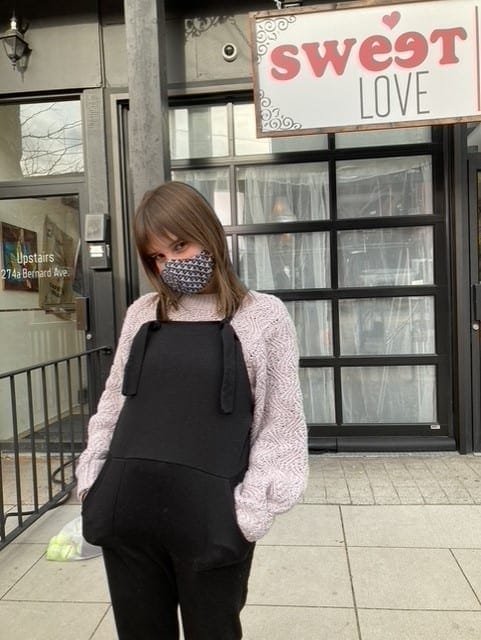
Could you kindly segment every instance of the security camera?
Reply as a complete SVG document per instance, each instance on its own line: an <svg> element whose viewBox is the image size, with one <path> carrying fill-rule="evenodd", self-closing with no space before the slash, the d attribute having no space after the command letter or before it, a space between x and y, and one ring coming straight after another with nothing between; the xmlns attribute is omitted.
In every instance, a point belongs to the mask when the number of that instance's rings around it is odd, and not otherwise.
<svg viewBox="0 0 481 640"><path fill-rule="evenodd" d="M225 61L228 62L232 62L236 59L238 55L238 51L236 46L232 43L227 43L223 45L222 50L222 55Z"/></svg>

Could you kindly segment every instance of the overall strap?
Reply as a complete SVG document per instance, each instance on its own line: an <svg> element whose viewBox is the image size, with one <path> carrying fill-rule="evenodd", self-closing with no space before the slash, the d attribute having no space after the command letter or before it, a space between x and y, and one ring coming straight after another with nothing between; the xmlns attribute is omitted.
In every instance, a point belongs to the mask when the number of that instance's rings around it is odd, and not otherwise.
<svg viewBox="0 0 481 640"><path fill-rule="evenodd" d="M132 342L130 353L125 369L122 390L122 394L126 396L132 396L136 395L138 387L145 352L147 347L149 336L152 331L160 330L161 324L158 320L143 323Z"/></svg>
<svg viewBox="0 0 481 640"><path fill-rule="evenodd" d="M234 331L230 323L230 317L227 317L220 322L220 327L222 344L223 372L220 396L220 402L221 412L225 414L230 414L233 412L236 380L236 348L235 344L236 338Z"/></svg>

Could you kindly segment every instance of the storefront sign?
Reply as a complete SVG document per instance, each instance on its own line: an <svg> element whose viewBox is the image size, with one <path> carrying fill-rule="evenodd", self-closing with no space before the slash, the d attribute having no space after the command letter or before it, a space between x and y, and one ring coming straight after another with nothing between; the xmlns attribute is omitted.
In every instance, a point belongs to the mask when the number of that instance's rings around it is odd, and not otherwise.
<svg viewBox="0 0 481 640"><path fill-rule="evenodd" d="M321 7L308 7L285 11L256 12L250 15L252 38L253 68L258 136L288 135L421 124L481 120L480 57L480 34L481 0L409 0L400 4L371 2L339 4L335 10Z"/></svg>

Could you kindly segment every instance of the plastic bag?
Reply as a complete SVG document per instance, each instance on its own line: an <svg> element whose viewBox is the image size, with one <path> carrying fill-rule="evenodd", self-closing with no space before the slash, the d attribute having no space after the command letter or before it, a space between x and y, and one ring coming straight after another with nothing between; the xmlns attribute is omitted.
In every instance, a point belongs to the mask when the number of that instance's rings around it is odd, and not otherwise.
<svg viewBox="0 0 481 640"><path fill-rule="evenodd" d="M78 516L63 527L59 533L51 538L48 545L46 555L47 560L58 561L68 561L85 560L99 556L102 552L101 547L90 544L83 538L82 531L82 517Z"/></svg>

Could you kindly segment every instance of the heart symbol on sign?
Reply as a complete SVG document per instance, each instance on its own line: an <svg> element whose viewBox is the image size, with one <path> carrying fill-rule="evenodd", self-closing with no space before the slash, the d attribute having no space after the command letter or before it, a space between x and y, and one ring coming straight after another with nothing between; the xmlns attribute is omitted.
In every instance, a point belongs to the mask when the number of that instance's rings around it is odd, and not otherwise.
<svg viewBox="0 0 481 640"><path fill-rule="evenodd" d="M399 21L401 16L399 12L397 11L393 11L392 13L387 15L383 16L382 20L385 25L392 29L397 25Z"/></svg>

